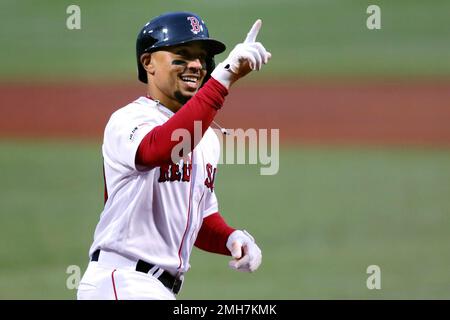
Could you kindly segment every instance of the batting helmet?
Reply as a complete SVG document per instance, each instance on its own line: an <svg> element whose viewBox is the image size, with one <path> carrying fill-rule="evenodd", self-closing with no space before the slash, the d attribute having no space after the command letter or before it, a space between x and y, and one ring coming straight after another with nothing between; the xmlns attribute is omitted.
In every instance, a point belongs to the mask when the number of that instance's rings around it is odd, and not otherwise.
<svg viewBox="0 0 450 320"><path fill-rule="evenodd" d="M136 45L136 51L138 71L138 79L146 84L148 82L146 70L144 69L140 60L142 54L156 51L171 46L189 43L195 41L201 41L207 51L208 55L206 60L207 72L207 79L215 66L213 56L222 52L227 48L222 42L209 38L209 32L203 20L196 14L189 12L170 12L161 15L153 19L146 24L138 34Z"/></svg>

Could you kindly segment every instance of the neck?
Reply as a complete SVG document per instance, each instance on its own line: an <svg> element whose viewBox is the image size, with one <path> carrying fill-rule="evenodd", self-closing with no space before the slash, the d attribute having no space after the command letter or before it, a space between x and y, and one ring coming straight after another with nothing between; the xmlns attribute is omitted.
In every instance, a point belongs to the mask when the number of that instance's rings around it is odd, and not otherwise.
<svg viewBox="0 0 450 320"><path fill-rule="evenodd" d="M176 113L184 104L184 103L188 101L183 102L175 97L170 97L164 94L159 90L155 90L150 84L147 88L147 97L151 98L153 100L157 100L164 106L173 112Z"/></svg>

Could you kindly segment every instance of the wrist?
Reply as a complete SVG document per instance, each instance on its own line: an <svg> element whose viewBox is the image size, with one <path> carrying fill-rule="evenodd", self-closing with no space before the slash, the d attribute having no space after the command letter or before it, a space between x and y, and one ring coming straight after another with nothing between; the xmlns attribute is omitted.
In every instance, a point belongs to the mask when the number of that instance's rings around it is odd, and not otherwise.
<svg viewBox="0 0 450 320"><path fill-rule="evenodd" d="M220 83L228 90L231 86L237 79L236 80L236 75L229 69L229 65L230 64L225 61L218 64L211 74L212 79L213 78Z"/></svg>

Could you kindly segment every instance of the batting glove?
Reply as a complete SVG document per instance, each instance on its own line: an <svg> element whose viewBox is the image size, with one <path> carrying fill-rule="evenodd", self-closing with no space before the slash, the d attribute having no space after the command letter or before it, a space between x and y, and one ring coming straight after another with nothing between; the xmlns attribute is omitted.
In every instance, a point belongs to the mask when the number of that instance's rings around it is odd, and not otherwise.
<svg viewBox="0 0 450 320"><path fill-rule="evenodd" d="M256 42L256 38L262 25L262 22L259 18L254 24L247 35L247 36L243 43L239 43L230 53L228 57L215 68L211 75L215 79L218 81L228 89L234 82L243 77L253 70L260 70L263 64L267 64L271 57L271 53L267 51L260 42Z"/></svg>
<svg viewBox="0 0 450 320"><path fill-rule="evenodd" d="M231 233L227 241L226 246L234 259L229 262L229 267L238 271L247 272L253 272L257 270L260 265L262 261L262 253L260 249L256 244L254 239L247 231L243 230L237 230Z"/></svg>

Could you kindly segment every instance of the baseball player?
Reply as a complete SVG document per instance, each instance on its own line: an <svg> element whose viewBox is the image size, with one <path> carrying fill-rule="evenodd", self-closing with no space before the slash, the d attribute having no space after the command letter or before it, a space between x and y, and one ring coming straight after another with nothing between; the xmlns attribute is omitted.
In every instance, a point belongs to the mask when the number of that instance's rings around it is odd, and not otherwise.
<svg viewBox="0 0 450 320"><path fill-rule="evenodd" d="M224 61L215 67L214 56L226 50L224 44L209 37L207 26L198 15L188 12L174 12L161 15L148 22L138 34L136 49L139 80L147 84L145 95L113 113L105 128L102 150L104 162L105 192L105 205L94 234L94 240L89 252L90 262L79 285L77 295L79 299L174 299L182 286L184 275L189 269L189 257L193 246L210 252L232 256L229 266L239 271L253 272L259 267L262 258L261 251L249 233L228 226L219 212L215 189L215 177L220 151L219 139L209 126L224 103L224 99L233 83L253 70L259 70L272 56L256 39L262 23L260 19L256 21L243 43L238 44ZM201 124L201 139L195 139L195 124ZM182 130L190 134L177 139L176 130ZM181 142L188 146L177 152L172 152Z"/></svg>

